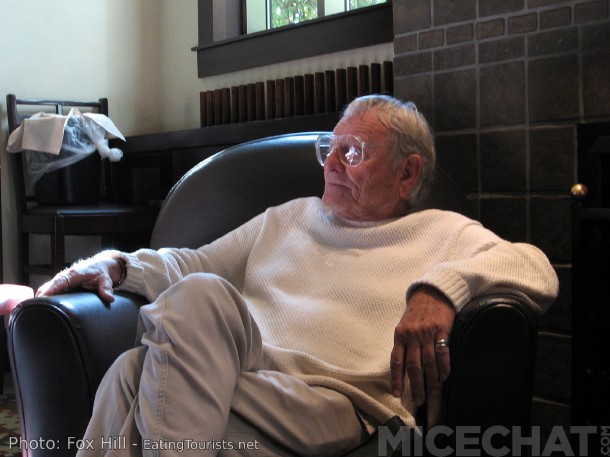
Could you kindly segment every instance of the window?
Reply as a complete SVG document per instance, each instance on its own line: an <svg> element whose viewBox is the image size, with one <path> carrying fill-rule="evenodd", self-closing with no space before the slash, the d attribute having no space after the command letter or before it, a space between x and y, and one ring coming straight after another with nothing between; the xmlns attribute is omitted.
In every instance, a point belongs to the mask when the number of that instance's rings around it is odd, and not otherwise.
<svg viewBox="0 0 610 457"><path fill-rule="evenodd" d="M242 9L245 0L198 0L199 44L192 49L197 53L198 74L200 78L298 59L335 52L392 42L394 38L393 29L392 4L389 0L367 7L329 15L300 23L253 33L244 33ZM330 1L338 0L325 0L327 8Z"/></svg>
<svg viewBox="0 0 610 457"><path fill-rule="evenodd" d="M318 18L378 4L385 3L386 0L245 0L245 8L246 12L245 19L247 33L253 33L299 23Z"/></svg>

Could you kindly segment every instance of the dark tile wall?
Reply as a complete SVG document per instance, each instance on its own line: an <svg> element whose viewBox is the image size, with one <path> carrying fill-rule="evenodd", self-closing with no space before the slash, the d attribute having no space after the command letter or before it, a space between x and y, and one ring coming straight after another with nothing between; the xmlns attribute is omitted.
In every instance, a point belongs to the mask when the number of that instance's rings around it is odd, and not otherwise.
<svg viewBox="0 0 610 457"><path fill-rule="evenodd" d="M394 0L395 53L394 70L396 95L415 102L435 128L440 163L468 193L473 216L506 239L530 242L543 249L553 263L560 279L561 290L559 298L541 322L535 391L534 424L545 426L570 424L571 382L571 234L569 189L576 180L577 124L610 119L610 25L608 0L580 1L550 0Z"/></svg>

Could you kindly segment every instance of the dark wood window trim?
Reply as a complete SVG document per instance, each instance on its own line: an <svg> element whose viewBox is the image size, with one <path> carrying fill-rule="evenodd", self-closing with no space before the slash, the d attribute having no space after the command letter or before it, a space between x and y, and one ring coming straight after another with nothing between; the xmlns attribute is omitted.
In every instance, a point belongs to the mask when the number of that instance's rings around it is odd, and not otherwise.
<svg viewBox="0 0 610 457"><path fill-rule="evenodd" d="M344 13L337 14L295 25L252 34L238 36L220 41L212 41L214 23L213 18L213 2L209 0L199 0L199 46L192 49L197 52L198 66L198 76L202 78L251 68L341 51L391 42L393 38L392 2Z"/></svg>

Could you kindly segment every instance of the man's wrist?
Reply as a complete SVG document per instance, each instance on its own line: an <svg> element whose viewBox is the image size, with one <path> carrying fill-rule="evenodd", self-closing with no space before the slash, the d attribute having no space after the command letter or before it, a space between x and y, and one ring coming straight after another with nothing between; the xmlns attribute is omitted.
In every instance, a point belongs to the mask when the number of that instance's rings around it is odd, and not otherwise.
<svg viewBox="0 0 610 457"><path fill-rule="evenodd" d="M120 275L118 280L117 281L113 281L113 288L117 288L118 287L123 283L126 278L127 272L126 264L125 260L119 257L115 257L113 260L115 260L119 266L120 270Z"/></svg>

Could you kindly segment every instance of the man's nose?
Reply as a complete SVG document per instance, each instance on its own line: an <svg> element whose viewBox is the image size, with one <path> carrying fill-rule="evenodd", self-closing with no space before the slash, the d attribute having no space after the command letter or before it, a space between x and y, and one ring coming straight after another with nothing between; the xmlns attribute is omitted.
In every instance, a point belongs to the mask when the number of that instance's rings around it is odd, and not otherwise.
<svg viewBox="0 0 610 457"><path fill-rule="evenodd" d="M336 149L333 149L330 154L326 157L325 164L325 168L328 168L328 170L343 171L345 167L339 158L339 154Z"/></svg>

